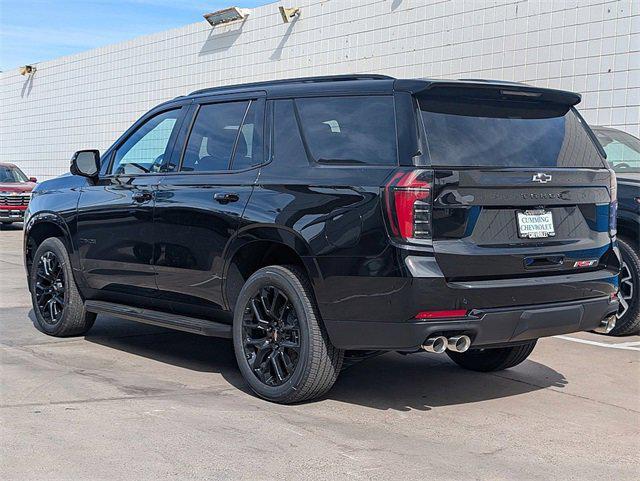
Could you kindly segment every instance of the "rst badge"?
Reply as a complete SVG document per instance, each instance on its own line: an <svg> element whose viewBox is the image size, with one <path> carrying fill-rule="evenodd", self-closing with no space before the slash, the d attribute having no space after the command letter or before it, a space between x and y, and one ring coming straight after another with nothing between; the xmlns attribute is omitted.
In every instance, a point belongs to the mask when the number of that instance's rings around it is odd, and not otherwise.
<svg viewBox="0 0 640 481"><path fill-rule="evenodd" d="M575 261L573 267L576 268L580 268L593 267L597 265L599 260L595 259L589 259L587 260L583 260Z"/></svg>

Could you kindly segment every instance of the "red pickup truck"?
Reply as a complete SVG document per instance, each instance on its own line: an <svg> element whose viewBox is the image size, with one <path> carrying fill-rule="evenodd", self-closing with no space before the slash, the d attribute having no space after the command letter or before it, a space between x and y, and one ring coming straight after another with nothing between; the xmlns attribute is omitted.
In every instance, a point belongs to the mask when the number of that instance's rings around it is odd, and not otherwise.
<svg viewBox="0 0 640 481"><path fill-rule="evenodd" d="M29 178L15 165L10 163L0 163L0 222L4 225L22 221L31 197L31 192L35 186L37 179L33 177Z"/></svg>

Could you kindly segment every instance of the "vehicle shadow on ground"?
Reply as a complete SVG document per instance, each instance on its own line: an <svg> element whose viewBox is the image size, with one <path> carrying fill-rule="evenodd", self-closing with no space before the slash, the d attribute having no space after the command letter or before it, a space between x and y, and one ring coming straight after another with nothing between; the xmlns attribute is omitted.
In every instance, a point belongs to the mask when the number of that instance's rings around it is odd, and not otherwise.
<svg viewBox="0 0 640 481"><path fill-rule="evenodd" d="M529 360L512 369L496 373L483 373L468 371L458 367L444 354L418 353L404 356L396 353L389 353L352 367L343 372L327 397L335 400L383 410L389 409L402 411L417 410L429 410L438 407L472 403L514 396L552 387L562 388L569 383L562 374L545 365Z"/></svg>
<svg viewBox="0 0 640 481"><path fill-rule="evenodd" d="M497 373L477 373L460 369L444 355L420 353L405 356L395 353L389 353L360 363L342 372L335 386L324 398L384 410L427 410L443 406L471 403L513 396L551 387L562 388L568 383L562 374L540 363L528 361L510 370ZM205 337L131 322L103 316L99 316L95 326L86 336L87 341L153 360L196 371L220 373L231 385L245 392L249 391L237 368L231 340Z"/></svg>

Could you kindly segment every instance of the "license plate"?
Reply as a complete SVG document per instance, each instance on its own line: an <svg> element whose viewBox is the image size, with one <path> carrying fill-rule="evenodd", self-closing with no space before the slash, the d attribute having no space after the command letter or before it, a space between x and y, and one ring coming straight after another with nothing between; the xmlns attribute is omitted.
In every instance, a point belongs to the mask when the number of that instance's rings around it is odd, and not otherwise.
<svg viewBox="0 0 640 481"><path fill-rule="evenodd" d="M519 237L524 238L545 238L555 236L555 232L553 222L552 212L541 210L529 210L522 212L517 212L518 230Z"/></svg>

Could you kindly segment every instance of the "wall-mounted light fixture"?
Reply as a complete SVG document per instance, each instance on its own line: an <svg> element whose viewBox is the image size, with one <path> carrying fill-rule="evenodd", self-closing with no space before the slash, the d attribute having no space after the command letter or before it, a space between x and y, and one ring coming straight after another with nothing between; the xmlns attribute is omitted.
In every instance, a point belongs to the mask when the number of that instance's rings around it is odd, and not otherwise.
<svg viewBox="0 0 640 481"><path fill-rule="evenodd" d="M234 6L203 15L207 22L213 26L224 24L235 21L240 20L244 20L250 13L250 9L242 9Z"/></svg>
<svg viewBox="0 0 640 481"><path fill-rule="evenodd" d="M37 69L34 66L30 65L27 65L19 67L19 73L23 76L34 74Z"/></svg>
<svg viewBox="0 0 640 481"><path fill-rule="evenodd" d="M288 23L292 21L300 15L301 11L300 7L286 8L282 6L279 6L279 10L284 23Z"/></svg>

